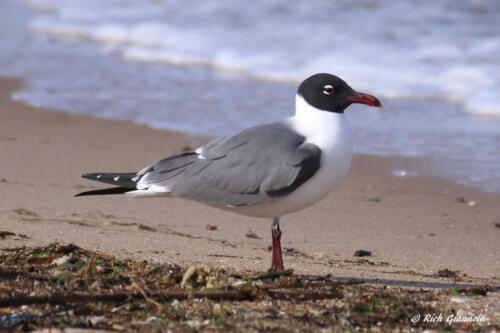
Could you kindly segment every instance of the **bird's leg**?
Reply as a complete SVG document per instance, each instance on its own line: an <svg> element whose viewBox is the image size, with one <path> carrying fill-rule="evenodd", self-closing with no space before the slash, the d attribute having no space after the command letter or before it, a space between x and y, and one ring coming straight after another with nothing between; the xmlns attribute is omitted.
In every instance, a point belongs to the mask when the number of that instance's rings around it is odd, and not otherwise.
<svg viewBox="0 0 500 333"><path fill-rule="evenodd" d="M272 263L271 267L268 271L276 271L284 269L282 255L280 239L282 234L279 227L279 217L274 217L272 227Z"/></svg>

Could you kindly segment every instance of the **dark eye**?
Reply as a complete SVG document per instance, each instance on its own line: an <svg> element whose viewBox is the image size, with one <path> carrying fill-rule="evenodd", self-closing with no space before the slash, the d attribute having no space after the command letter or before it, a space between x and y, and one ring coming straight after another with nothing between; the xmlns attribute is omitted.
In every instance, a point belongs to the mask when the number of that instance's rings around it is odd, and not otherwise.
<svg viewBox="0 0 500 333"><path fill-rule="evenodd" d="M323 93L327 95L330 95L334 93L335 91L331 85L325 85L323 88Z"/></svg>

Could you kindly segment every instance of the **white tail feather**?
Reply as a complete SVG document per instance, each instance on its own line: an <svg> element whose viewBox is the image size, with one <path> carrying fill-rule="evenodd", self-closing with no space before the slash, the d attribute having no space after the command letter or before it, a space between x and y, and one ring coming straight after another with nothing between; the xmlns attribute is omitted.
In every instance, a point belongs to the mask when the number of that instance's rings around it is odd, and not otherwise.
<svg viewBox="0 0 500 333"><path fill-rule="evenodd" d="M169 197L172 195L168 192L157 192L149 190L133 190L135 191L130 191L125 193L127 197L131 198L129 199L141 198L162 197Z"/></svg>

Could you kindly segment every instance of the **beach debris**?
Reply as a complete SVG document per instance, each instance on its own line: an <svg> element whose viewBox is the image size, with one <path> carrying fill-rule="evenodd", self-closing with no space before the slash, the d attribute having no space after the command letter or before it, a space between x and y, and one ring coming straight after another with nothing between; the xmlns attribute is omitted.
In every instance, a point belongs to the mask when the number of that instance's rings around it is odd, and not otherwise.
<svg viewBox="0 0 500 333"><path fill-rule="evenodd" d="M111 222L112 225L125 226L135 226L138 224L133 222L129 223L125 222L121 222L114 220L112 221Z"/></svg>
<svg viewBox="0 0 500 333"><path fill-rule="evenodd" d="M293 248L284 247L283 249L283 253L286 255L289 255L295 257L301 257L309 259L313 259L313 256L306 254L306 253L299 250L297 250Z"/></svg>
<svg viewBox="0 0 500 333"><path fill-rule="evenodd" d="M315 252L313 255L314 257L318 259L322 259L325 258L325 254L321 252Z"/></svg>
<svg viewBox="0 0 500 333"><path fill-rule="evenodd" d="M15 240L25 239L29 239L30 237L24 234L18 234L8 231L0 231L0 239L3 239L12 238Z"/></svg>
<svg viewBox="0 0 500 333"><path fill-rule="evenodd" d="M229 303L224 302L222 303L215 303L213 307L212 308L212 312L213 316L217 318L221 318L225 317L234 313L234 309L233 308Z"/></svg>
<svg viewBox="0 0 500 333"><path fill-rule="evenodd" d="M146 301L152 304L158 308L161 312L163 310L163 306L160 303L153 299L149 297L143 287L141 287L139 283L135 281L133 281L131 287L134 289L138 290Z"/></svg>
<svg viewBox="0 0 500 333"><path fill-rule="evenodd" d="M146 225L142 224L138 224L138 229L149 231L155 232L157 231L156 228Z"/></svg>
<svg viewBox="0 0 500 333"><path fill-rule="evenodd" d="M18 209L14 209L14 213L15 212L19 215L25 216L29 216L38 217L39 216L36 212L30 211L26 209L22 208L16 208Z"/></svg>
<svg viewBox="0 0 500 333"><path fill-rule="evenodd" d="M458 197L454 200L458 203L466 203L471 207L476 206L477 204L477 202L472 200L470 201L466 200L464 197L460 196L461 197Z"/></svg>
<svg viewBox="0 0 500 333"><path fill-rule="evenodd" d="M372 254L372 252L367 250L356 250L354 254L355 257L362 257L371 256Z"/></svg>
<svg viewBox="0 0 500 333"><path fill-rule="evenodd" d="M485 285L480 285L482 286L464 287L458 287L455 289L457 293L458 294L454 296L462 295L475 296L486 296L488 292L490 292L493 290L491 286Z"/></svg>
<svg viewBox="0 0 500 333"><path fill-rule="evenodd" d="M43 247L20 247L0 250L0 291L0 331L35 331L50 326L72 333L73 329L99 331L109 330L130 331L189 331L194 329L204 331L286 331L293 327L300 331L345 331L341 327L354 331L380 331L380 327L394 331L410 331L415 327L410 320L416 313L457 313L474 307L491 320L483 326L468 325L456 327L484 331L498 330L500 322L495 314L496 293L486 294L492 286L455 284L453 291L447 287L430 290L393 285L389 288L361 281L338 281L327 275L295 275L292 270L251 274L247 271L220 269L201 264L186 269L174 264L160 264L149 261L118 260L113 256L80 248L74 245L54 243ZM425 325L416 329L446 330L446 323ZM36 257L53 258L51 262L34 264L29 261Z"/></svg>
<svg viewBox="0 0 500 333"><path fill-rule="evenodd" d="M214 231L218 229L218 227L216 225L208 224L206 225L206 229L210 231Z"/></svg>
<svg viewBox="0 0 500 333"><path fill-rule="evenodd" d="M189 238L193 238L200 239L201 237L186 233L179 232L171 228L164 224L158 224L158 230L167 234L171 235L184 237Z"/></svg>
<svg viewBox="0 0 500 333"><path fill-rule="evenodd" d="M450 301L457 303L468 303L472 302L472 299L465 297L454 296L450 298Z"/></svg>
<svg viewBox="0 0 500 333"><path fill-rule="evenodd" d="M230 242L226 240L224 240L208 238L208 240L212 242L216 242L220 243L225 246L228 246L234 248L238 247L236 245L236 244Z"/></svg>
<svg viewBox="0 0 500 333"><path fill-rule="evenodd" d="M383 201L383 197L381 196L375 196L377 197L369 198L365 199L366 201L379 203Z"/></svg>
<svg viewBox="0 0 500 333"><path fill-rule="evenodd" d="M122 325L117 324L113 324L111 327L113 330L118 331L125 331L126 329L126 327ZM98 331L97 333L99 333Z"/></svg>
<svg viewBox="0 0 500 333"><path fill-rule="evenodd" d="M71 253L78 251L80 252L84 250L74 244L70 243L66 245L58 245L55 250L58 253L68 254Z"/></svg>
<svg viewBox="0 0 500 333"><path fill-rule="evenodd" d="M249 230L245 235L245 237L253 239L262 239L261 237L256 234L256 233L251 230Z"/></svg>
<svg viewBox="0 0 500 333"><path fill-rule="evenodd" d="M500 228L500 222L496 223L494 223L494 226L498 228Z"/></svg>
<svg viewBox="0 0 500 333"><path fill-rule="evenodd" d="M50 263L53 264L57 266L60 266L65 264L68 263L71 257L71 255L62 255L64 256L55 259Z"/></svg>
<svg viewBox="0 0 500 333"><path fill-rule="evenodd" d="M400 177L404 177L408 175L408 172L406 170L400 169L393 169L392 172L393 175L396 176Z"/></svg>
<svg viewBox="0 0 500 333"><path fill-rule="evenodd" d="M212 257L225 258L242 258L244 257L236 255L222 254L207 254L208 257Z"/></svg>
<svg viewBox="0 0 500 333"><path fill-rule="evenodd" d="M0 238L4 239L11 236L15 236L16 234L12 232L6 231L0 231Z"/></svg>
<svg viewBox="0 0 500 333"><path fill-rule="evenodd" d="M214 275L214 270L211 266L204 264L200 264L198 265L192 266L188 268L183 277L180 286L184 287L188 286L188 281L190 287L197 286L195 287L204 286L208 288L213 287Z"/></svg>
<svg viewBox="0 0 500 333"><path fill-rule="evenodd" d="M93 326L94 326L105 321L105 316L91 316L93 317L89 317L88 319Z"/></svg>
<svg viewBox="0 0 500 333"><path fill-rule="evenodd" d="M274 279L284 276L290 276L294 273L292 269L289 270L275 271L271 271L267 272L254 274L243 276L243 279L249 281L253 280Z"/></svg>
<svg viewBox="0 0 500 333"><path fill-rule="evenodd" d="M461 271L453 271L446 268L441 270L440 269L437 273L438 278L439 277L450 278L455 278L455 279L459 278L459 272Z"/></svg>
<svg viewBox="0 0 500 333"><path fill-rule="evenodd" d="M392 171L392 175L398 177L416 176L419 174L415 171L411 171L402 169L393 169Z"/></svg>

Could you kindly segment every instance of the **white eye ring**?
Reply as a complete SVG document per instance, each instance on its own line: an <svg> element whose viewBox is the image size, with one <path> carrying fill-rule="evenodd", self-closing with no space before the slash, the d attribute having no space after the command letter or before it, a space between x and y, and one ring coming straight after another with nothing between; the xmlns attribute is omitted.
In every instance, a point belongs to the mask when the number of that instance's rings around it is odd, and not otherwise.
<svg viewBox="0 0 500 333"><path fill-rule="evenodd" d="M327 95L331 95L334 91L333 87L330 85L325 85L323 88L323 93Z"/></svg>

